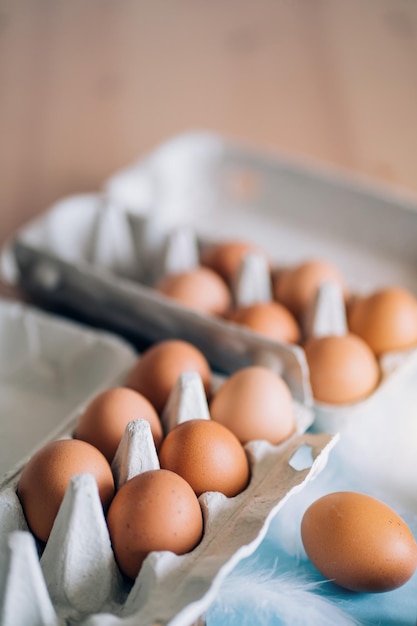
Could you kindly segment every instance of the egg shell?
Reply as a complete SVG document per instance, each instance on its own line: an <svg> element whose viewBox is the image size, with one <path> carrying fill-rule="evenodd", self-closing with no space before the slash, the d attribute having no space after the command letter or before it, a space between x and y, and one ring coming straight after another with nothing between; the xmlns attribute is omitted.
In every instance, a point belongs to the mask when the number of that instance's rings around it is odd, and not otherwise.
<svg viewBox="0 0 417 626"><path fill-rule="evenodd" d="M321 284L327 281L335 282L340 285L343 291L347 291L344 278L338 269L334 265L327 261L321 259L317 259L304 262L294 267L282 269L273 273L273 290L274 298L285 306L295 315L297 319L301 319L306 314L314 299Z"/></svg>
<svg viewBox="0 0 417 626"><path fill-rule="evenodd" d="M413 574L417 566L417 544L409 527L389 506L377 499L364 494L346 491L332 493L319 498L305 511L301 524L301 534L304 547L309 558L316 568L326 577L342 587L359 592L380 592L392 590L404 584Z"/></svg>
<svg viewBox="0 0 417 626"><path fill-rule="evenodd" d="M127 481L114 498L108 512L107 519L112 544L118 565L123 573L130 578L135 579L148 553L154 550L169 550L177 554L185 554L194 548L200 541L203 531L203 520L201 508L195 493L187 482L177 474L165 469L157 469L144 472Z"/></svg>
<svg viewBox="0 0 417 626"><path fill-rule="evenodd" d="M362 337L378 356L385 352L406 349L417 344L417 299L408 291L398 287L393 287L380 290L366 297L358 297L353 299L348 307L348 323L350 331Z"/></svg>
<svg viewBox="0 0 417 626"><path fill-rule="evenodd" d="M209 268L203 267L198 267L191 270L166 275L155 286L156 290L168 297L176 300L184 306L199 312L216 315L222 315L230 308L232 300L231 292L222 278L215 272Z"/></svg>
<svg viewBox="0 0 417 626"><path fill-rule="evenodd" d="M74 432L74 437L92 444L103 453L110 464L124 435L128 423L140 419L145 419L150 425L155 445L158 449L163 437L163 428L156 411L150 402L141 394L129 388L119 387L105 390L94 397L80 417Z"/></svg>
<svg viewBox="0 0 417 626"><path fill-rule="evenodd" d="M236 309L227 316L229 320L247 327L275 341L289 343L297 343L300 339L300 329L296 320L290 311L278 302L259 302L254 304Z"/></svg>
<svg viewBox="0 0 417 626"><path fill-rule="evenodd" d="M143 353L130 373L127 380L127 386L132 388L144 395L152 404L160 416L169 396L182 372L195 371L200 374L206 394L209 396L211 384L211 373L209 364L202 352L189 343L181 340L166 340L154 345Z"/></svg>
<svg viewBox="0 0 417 626"><path fill-rule="evenodd" d="M71 439L52 441L34 454L25 466L19 479L17 491L28 524L34 535L44 542L48 539L49 535L68 486L73 476L78 474L87 473L92 474L97 482L101 501L105 510L108 508L114 494L114 481L109 463L101 452L89 443L83 441Z"/></svg>
<svg viewBox="0 0 417 626"><path fill-rule="evenodd" d="M375 356L369 347L361 338L351 334L344 335L333 335L310 338L304 346L305 353L310 374L310 380L314 399L320 402L337 405L353 403L363 399L370 395L377 387L381 376L379 364Z"/></svg>
<svg viewBox="0 0 417 626"><path fill-rule="evenodd" d="M179 473L191 486L198 497L202 492L213 491L218 491L229 497L237 495L247 486L250 474L247 456L241 444L237 438L228 428L212 420L200 419L195 419L178 424L165 438L159 452L159 456L161 467Z"/></svg>
<svg viewBox="0 0 417 626"><path fill-rule="evenodd" d="M224 382L214 396L210 404L210 410L211 418L229 428L243 444L253 440L266 440L273 444L278 444L290 436L295 431L295 418L290 390L284 380L272 370L261 366L250 366L237 371Z"/></svg>
<svg viewBox="0 0 417 626"><path fill-rule="evenodd" d="M230 240L209 245L202 251L201 260L202 265L209 267L222 277L230 286L239 269L246 254L253 252L267 256L265 252L258 246L252 242L246 241Z"/></svg>

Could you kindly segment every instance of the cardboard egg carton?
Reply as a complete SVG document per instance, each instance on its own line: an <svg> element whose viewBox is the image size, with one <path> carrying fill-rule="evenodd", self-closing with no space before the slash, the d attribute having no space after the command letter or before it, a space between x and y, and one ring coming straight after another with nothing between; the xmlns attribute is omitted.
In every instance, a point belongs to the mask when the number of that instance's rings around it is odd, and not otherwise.
<svg viewBox="0 0 417 626"><path fill-rule="evenodd" d="M241 559L252 554L264 537L273 518L291 495L299 491L323 469L337 437L304 433L313 422L310 408L294 400L297 429L293 436L277 447L262 441L248 443L246 449L251 468L251 479L247 489L232 499L215 492L202 494L200 499L204 520L204 538L192 552L181 556L168 552L153 552L146 559L136 580L131 585L122 577L115 561L96 483L89 474L76 475L71 481L46 545L41 547L29 531L16 491L20 471L32 451L26 452L3 476L0 489L0 595L2 599L0 622L5 626L59 626L72 623L88 625L168 624L186 626L196 621L209 606L226 576ZM136 353L120 340L15 304L0 303L0 331L4 343L1 384L11 407L16 399L15 412L6 420L9 430L15 427L21 438L33 451L53 439L71 436L81 410L99 390L122 383L137 357ZM138 420L128 425L113 462L112 467L118 489L135 474L160 466L147 421ZM201 381L196 373L186 372L179 379L168 400L162 416L165 431L197 415L209 420L209 412ZM18 408L36 423L49 400L57 395L60 403L51 405L47 435L39 433L37 442L26 440L27 429L19 423ZM67 415L58 410L68 392ZM29 404L25 395L29 388L36 393ZM217 386L223 378L213 376L213 385ZM16 402L23 393L24 400L20 405Z"/></svg>
<svg viewBox="0 0 417 626"><path fill-rule="evenodd" d="M36 303L73 314L116 331L136 341L176 337L188 340L202 350L214 367L229 373L247 364L264 362L281 372L296 399L315 408L315 430L334 433L353 428L382 411L393 394L406 393L417 367L416 350L384 355L381 360L382 381L371 397L351 405L334 406L313 402L305 354L300 346L278 343L228 321L191 310L157 292L152 286L166 273L186 270L198 265L201 251L209 241L241 237L264 248L278 266L315 256L330 259L338 265L352 290L357 293L388 284L402 284L417 294L413 237L417 235L417 212L410 211L407 203L335 176L285 164L211 136L185 136L162 146L144 161L111 177L102 193L68 197L22 229L2 254L3 274L21 287ZM245 258L232 286L234 303L243 305L271 299L270 280L264 258L253 253ZM345 333L346 323L336 286L319 294L303 334ZM258 183L240 188L242 176L252 175Z"/></svg>
<svg viewBox="0 0 417 626"><path fill-rule="evenodd" d="M196 232L183 224L170 230L162 217L162 224L153 224L161 218L125 211L99 194L69 197L53 206L50 211L24 228L15 241L3 251L3 274L12 282L17 282L35 302L61 312L76 313L88 321L111 329L135 341L147 340L156 341L166 338L180 338L196 345L206 356L213 367L225 373L230 373L241 367L265 360L273 364L289 385L295 398L307 404L312 400L304 354L300 347L273 342L245 328L229 323L222 319L189 309L157 292L152 286L157 277L180 268L191 268L198 260ZM255 258L248 266L235 287L236 297L253 299L266 286L259 283L259 261Z"/></svg>

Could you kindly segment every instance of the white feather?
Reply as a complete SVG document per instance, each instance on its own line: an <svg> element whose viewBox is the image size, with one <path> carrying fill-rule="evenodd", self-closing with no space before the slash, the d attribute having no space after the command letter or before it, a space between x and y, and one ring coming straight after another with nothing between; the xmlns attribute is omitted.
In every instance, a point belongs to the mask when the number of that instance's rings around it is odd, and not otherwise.
<svg viewBox="0 0 417 626"><path fill-rule="evenodd" d="M225 581L215 601L206 615L207 626L213 626L217 624L239 624L239 626L253 626L256 615L256 626L268 626L273 623L277 626L309 626L316 624L322 626L357 626L358 622L338 608L336 604L329 601L315 592L322 583L309 581L290 572L277 573L276 568L268 570L262 569L252 560L232 573Z"/></svg>

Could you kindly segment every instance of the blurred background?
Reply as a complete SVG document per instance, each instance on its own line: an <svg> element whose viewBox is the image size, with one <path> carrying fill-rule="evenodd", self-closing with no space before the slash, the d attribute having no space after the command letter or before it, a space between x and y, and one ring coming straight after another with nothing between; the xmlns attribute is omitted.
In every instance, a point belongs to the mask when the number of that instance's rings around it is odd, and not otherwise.
<svg viewBox="0 0 417 626"><path fill-rule="evenodd" d="M1 241L28 219L67 193L98 189L106 177L174 134L197 129L208 129L286 153L343 168L417 192L417 1L405 0L147 0L0 0L0 161Z"/></svg>

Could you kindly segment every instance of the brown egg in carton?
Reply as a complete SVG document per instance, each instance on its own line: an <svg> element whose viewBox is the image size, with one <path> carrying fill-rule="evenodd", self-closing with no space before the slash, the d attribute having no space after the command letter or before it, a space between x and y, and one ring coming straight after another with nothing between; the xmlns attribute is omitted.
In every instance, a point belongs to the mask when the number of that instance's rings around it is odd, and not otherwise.
<svg viewBox="0 0 417 626"><path fill-rule="evenodd" d="M1 492L1 516L3 624L7 626L18 623L41 624L81 623L86 624L191 624L207 609L222 581L239 561L253 552L265 536L269 523L288 497L299 490L323 468L330 450L336 440L326 435L302 435L312 419L305 407L297 406L297 432L280 446L273 446L265 441L252 442L245 446L252 472L249 485L238 495L230 499L218 492L204 493L199 499L204 519L203 537L197 547L187 554L179 556L171 552L152 552L144 562L135 581L129 584L120 573L114 557L96 482L90 474L75 475L67 490L44 550L37 546L29 531L13 484ZM139 419L128 424L111 466L118 490L130 479L143 472L160 468L148 421ZM193 418L210 419L204 390L199 375L188 372L182 375L171 393L163 413L164 426L168 429ZM314 459L312 468L297 468L296 453L306 447L310 448Z"/></svg>

